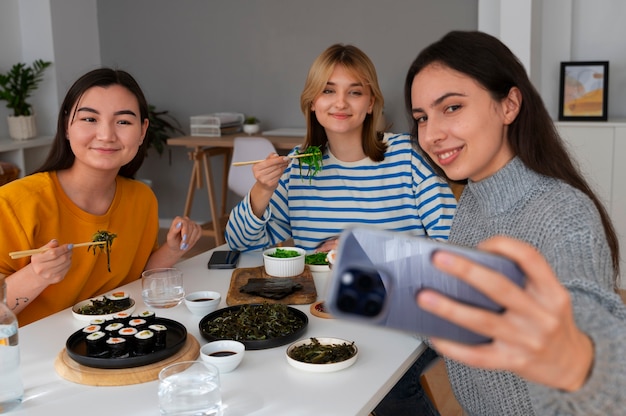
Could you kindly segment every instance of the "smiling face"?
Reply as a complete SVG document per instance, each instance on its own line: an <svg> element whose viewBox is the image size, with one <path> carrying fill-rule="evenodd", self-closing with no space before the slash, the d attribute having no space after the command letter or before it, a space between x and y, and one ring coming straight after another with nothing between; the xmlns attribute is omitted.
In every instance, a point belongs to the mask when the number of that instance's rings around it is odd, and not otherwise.
<svg viewBox="0 0 626 416"><path fill-rule="evenodd" d="M71 111L68 124L67 135L72 150L76 157L74 166L102 170L113 170L117 172L119 168L128 163L135 157L145 136L148 125L147 119L142 122L137 98L127 89L119 85L113 85L106 87L94 87L87 89Z"/></svg>
<svg viewBox="0 0 626 416"><path fill-rule="evenodd" d="M349 135L356 138L360 141L364 121L368 113L372 112L374 101L370 88L365 85L341 65L336 65L322 92L316 96L311 105L311 110L315 112L318 121L324 128L329 139L336 137Z"/></svg>
<svg viewBox="0 0 626 416"><path fill-rule="evenodd" d="M493 99L489 92L472 78L462 73L440 64L435 63L427 66L414 77L411 90L412 114L418 125L418 138L420 146L444 171L451 180L468 179L478 181L492 175L504 166L514 155L507 138L507 126L514 121L521 104L521 97L517 88L511 88L508 96L500 102Z"/></svg>

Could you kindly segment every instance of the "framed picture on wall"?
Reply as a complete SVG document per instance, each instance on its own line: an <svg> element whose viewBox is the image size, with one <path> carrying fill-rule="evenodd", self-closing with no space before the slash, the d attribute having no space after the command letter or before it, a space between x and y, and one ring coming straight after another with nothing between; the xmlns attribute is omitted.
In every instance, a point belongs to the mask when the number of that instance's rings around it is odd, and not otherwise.
<svg viewBox="0 0 626 416"><path fill-rule="evenodd" d="M559 120L564 121L606 121L608 116L607 112L608 104L608 85L609 61L590 61L588 62L561 62L560 73L559 114Z"/></svg>

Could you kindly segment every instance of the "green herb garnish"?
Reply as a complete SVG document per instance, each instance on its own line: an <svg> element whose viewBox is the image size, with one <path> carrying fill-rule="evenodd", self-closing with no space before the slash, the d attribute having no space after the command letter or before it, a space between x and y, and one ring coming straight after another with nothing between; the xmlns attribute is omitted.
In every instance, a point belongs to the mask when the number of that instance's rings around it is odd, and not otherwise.
<svg viewBox="0 0 626 416"><path fill-rule="evenodd" d="M266 254L270 257L281 258L289 258L301 256L299 252L294 250L289 250L285 249L277 248L275 252L274 253Z"/></svg>
<svg viewBox="0 0 626 416"><path fill-rule="evenodd" d="M218 339L229 339L241 341L265 340L289 335L300 329L305 324L302 320L291 312L285 304L272 304L264 303L255 305L242 305L240 309L226 311L220 316L206 323L204 330L212 336Z"/></svg>
<svg viewBox="0 0 626 416"><path fill-rule="evenodd" d="M305 156L298 159L300 174L301 177L303 177L302 172L303 163L309 166L305 176L309 178L309 184L313 176L314 176L322 170L322 164L323 154L319 146L310 146L304 151L297 150L295 154L310 154L309 156Z"/></svg>
<svg viewBox="0 0 626 416"><path fill-rule="evenodd" d="M107 268L109 272L111 272L110 263L110 252L113 241L118 235L107 231L101 231L99 230L93 235L92 240L94 242L98 242L102 241L106 242L105 246L101 245L88 246L87 250L93 250L94 256L96 253L96 249L99 248L101 253L102 252L106 251L107 259Z"/></svg>
<svg viewBox="0 0 626 416"><path fill-rule="evenodd" d="M336 344L329 344L325 345L320 343L316 338L310 338L311 343L304 344L293 348L289 353L290 357L298 361L315 364L326 364L344 361L354 356L356 350L354 346L354 342L350 343Z"/></svg>
<svg viewBox="0 0 626 416"><path fill-rule="evenodd" d="M305 264L314 265L329 265L329 263L327 257L327 252L320 252L311 254L305 256Z"/></svg>

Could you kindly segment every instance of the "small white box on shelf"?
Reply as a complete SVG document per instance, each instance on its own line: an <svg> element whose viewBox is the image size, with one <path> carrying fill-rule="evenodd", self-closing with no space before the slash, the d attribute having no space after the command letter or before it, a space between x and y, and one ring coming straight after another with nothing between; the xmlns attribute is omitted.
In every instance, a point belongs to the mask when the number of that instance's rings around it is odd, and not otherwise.
<svg viewBox="0 0 626 416"><path fill-rule="evenodd" d="M224 134L229 134L236 133L241 131L244 119L244 114L240 113L214 113L214 114L191 116L190 118L191 136L199 136L218 137Z"/></svg>

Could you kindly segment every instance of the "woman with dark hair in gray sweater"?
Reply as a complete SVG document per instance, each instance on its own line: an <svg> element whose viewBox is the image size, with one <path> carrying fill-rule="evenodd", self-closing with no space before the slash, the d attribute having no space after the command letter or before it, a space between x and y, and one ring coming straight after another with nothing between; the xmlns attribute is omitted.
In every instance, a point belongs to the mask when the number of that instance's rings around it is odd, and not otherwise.
<svg viewBox="0 0 626 416"><path fill-rule="evenodd" d="M451 243L476 247L506 256L517 262L527 276L526 287L519 288L497 273L449 253L439 253L433 257L433 264L467 282L503 306L505 312L498 314L461 304L432 291L423 290L416 300L423 308L492 339L487 345L471 346L440 339L430 339L431 344L445 359L450 381L457 399L469 415L622 415L626 406L626 309L616 292L619 269L618 241L607 212L574 165L538 93L532 85L521 63L504 44L492 36L478 32L451 32L421 52L412 64L406 77L405 96L407 109L413 120L413 136L441 174L453 181L466 181L449 237Z"/></svg>

